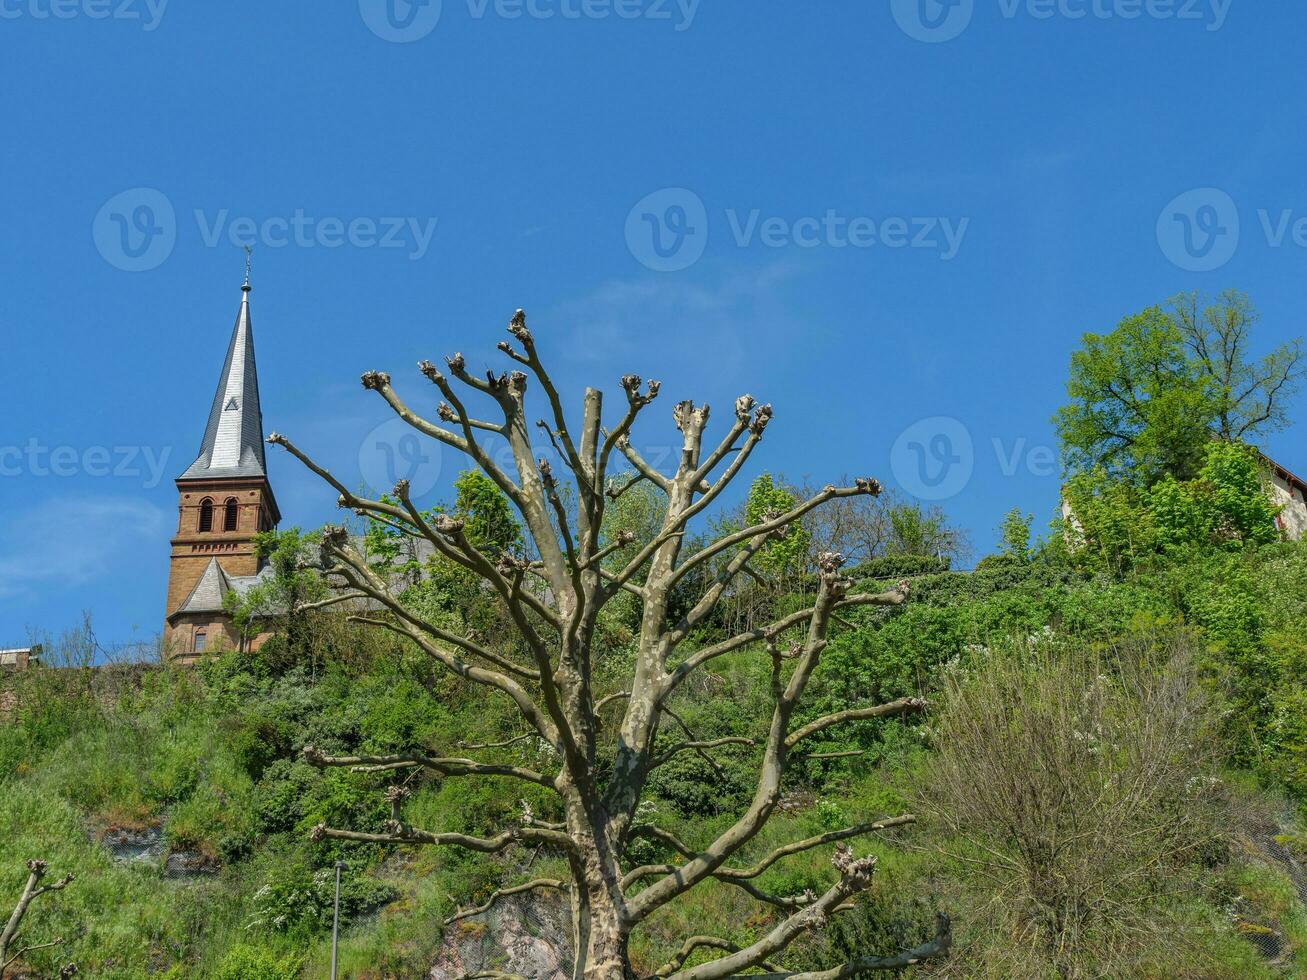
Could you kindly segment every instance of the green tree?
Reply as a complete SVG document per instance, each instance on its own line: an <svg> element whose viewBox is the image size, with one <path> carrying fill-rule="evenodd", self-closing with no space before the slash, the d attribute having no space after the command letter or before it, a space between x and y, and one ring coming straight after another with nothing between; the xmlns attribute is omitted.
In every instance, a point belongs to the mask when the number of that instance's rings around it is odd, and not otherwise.
<svg viewBox="0 0 1307 980"><path fill-rule="evenodd" d="M1071 514L1066 523L1066 531L1072 542L1071 550L1081 562L1118 578L1130 571L1142 560L1156 552L1157 538L1152 512L1141 504L1139 490L1129 482L1111 477L1103 468L1073 475L1063 490Z"/></svg>
<svg viewBox="0 0 1307 980"><path fill-rule="evenodd" d="M1099 468L1113 477L1147 487L1168 474L1182 480L1196 476L1218 407L1209 378L1204 377L1187 353L1183 334L1173 317L1156 305L1123 320L1115 330L1105 335L1085 334L1082 348L1073 353L1067 391L1071 399L1054 417L1068 471L1087 474Z"/></svg>
<svg viewBox="0 0 1307 980"><path fill-rule="evenodd" d="M1209 443L1205 451L1205 461L1198 480L1182 483L1168 477L1149 490L1144 496L1162 545L1211 544L1232 548L1271 543L1279 539L1279 530L1275 519L1279 509L1270 498L1254 451L1243 444L1219 442Z"/></svg>
<svg viewBox="0 0 1307 980"><path fill-rule="evenodd" d="M782 535L773 539L763 546L757 562L761 568L774 572L800 572L806 565L810 536L801 523L796 521L785 528ZM744 526L753 526L774 518L791 510L798 503L795 495L775 481L771 474L763 472L754 480L745 503Z"/></svg>
<svg viewBox="0 0 1307 980"><path fill-rule="evenodd" d="M1033 515L1027 514L1023 515L1019 508L1014 508L1005 515L999 527L1002 554L1013 560L1024 563L1029 561L1031 557L1030 537Z"/></svg>
<svg viewBox="0 0 1307 980"><path fill-rule="evenodd" d="M462 471L454 484L455 491L454 516L466 522L464 530L469 541L489 557L497 559L511 549L521 545L521 526L513 516L510 503L502 491L485 475L475 470Z"/></svg>
<svg viewBox="0 0 1307 980"><path fill-rule="evenodd" d="M944 512L937 506L923 508L918 502L903 502L889 504L886 509L889 531L884 553L888 555L912 555L933 558L955 558L963 555L969 549L963 532L949 526Z"/></svg>
<svg viewBox="0 0 1307 980"><path fill-rule="evenodd" d="M1069 528L1083 561L1120 577L1151 557L1179 547L1234 549L1278 541L1280 534L1275 518L1279 510L1268 494L1255 451L1241 444L1212 440L1203 447L1204 462L1196 479L1181 482L1169 474L1148 488L1138 488L1125 481L1114 479L1101 470L1072 477L1065 490L1073 513Z"/></svg>
<svg viewBox="0 0 1307 980"><path fill-rule="evenodd" d="M1146 488L1169 475L1179 482L1195 479L1204 463L1206 443L1214 436L1229 442L1247 442L1288 424L1286 404L1300 384L1304 374L1301 340L1289 341L1258 360L1250 355L1250 338L1259 316L1246 295L1230 289L1211 304L1196 292L1173 296L1169 311L1157 305L1124 319L1115 330L1105 335L1085 334L1082 348L1073 353L1067 389L1071 400L1054 417L1069 472L1086 473L1101 468L1111 476Z"/></svg>
<svg viewBox="0 0 1307 980"><path fill-rule="evenodd" d="M239 634L241 651L245 651L251 638L258 632L259 623L275 618L284 619L287 647L293 658L307 653L306 606L325 598L329 591L309 561L317 542L316 535L305 534L298 527L282 531L269 531L256 534L254 541L260 559L267 562L272 573L243 593L231 592L224 598L224 607Z"/></svg>
<svg viewBox="0 0 1307 980"><path fill-rule="evenodd" d="M1197 291L1179 294L1171 300L1174 320L1199 376L1207 381L1214 401L1214 428L1225 441L1253 441L1257 436L1284 428L1288 423L1286 404L1300 386L1304 371L1301 339L1292 340L1257 360L1249 354L1250 336L1260 316L1245 293L1227 289L1211 304Z"/></svg>

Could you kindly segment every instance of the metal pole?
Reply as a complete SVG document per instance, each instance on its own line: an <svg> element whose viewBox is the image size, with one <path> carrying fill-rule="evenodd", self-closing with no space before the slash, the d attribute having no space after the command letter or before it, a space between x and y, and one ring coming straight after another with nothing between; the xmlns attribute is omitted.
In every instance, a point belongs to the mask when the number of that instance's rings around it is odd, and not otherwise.
<svg viewBox="0 0 1307 980"><path fill-rule="evenodd" d="M341 872L344 866L344 862L338 860L335 864L335 896L333 914L332 949L331 960L331 980L337 980L337 958L339 926L340 892Z"/></svg>

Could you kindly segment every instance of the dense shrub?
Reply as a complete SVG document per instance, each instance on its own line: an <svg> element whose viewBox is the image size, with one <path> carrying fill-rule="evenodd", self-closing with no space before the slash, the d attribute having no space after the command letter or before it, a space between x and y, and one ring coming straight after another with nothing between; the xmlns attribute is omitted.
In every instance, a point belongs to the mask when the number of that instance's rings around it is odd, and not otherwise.
<svg viewBox="0 0 1307 980"><path fill-rule="evenodd" d="M314 870L306 865L293 864L278 869L252 896L249 927L278 933L305 934L331 928L335 896L335 870L330 868ZM392 900L395 896L394 888L352 868L341 875L340 908L341 923L345 923Z"/></svg>
<svg viewBox="0 0 1307 980"><path fill-rule="evenodd" d="M214 974L214 980L285 980L299 975L303 956L284 954L268 948L241 944L230 949Z"/></svg>
<svg viewBox="0 0 1307 980"><path fill-rule="evenodd" d="M984 890L968 899L972 929L955 954L978 975L1083 977L1140 975L1144 964L1171 950L1178 958L1186 940L1174 911L1194 886L1223 829L1217 743L1212 737L1212 716L1195 678L1190 641L1182 636L1158 647L1135 643L1102 657L1054 647L997 651L948 676L931 730L936 750L923 783L924 804L947 835L945 849Z"/></svg>

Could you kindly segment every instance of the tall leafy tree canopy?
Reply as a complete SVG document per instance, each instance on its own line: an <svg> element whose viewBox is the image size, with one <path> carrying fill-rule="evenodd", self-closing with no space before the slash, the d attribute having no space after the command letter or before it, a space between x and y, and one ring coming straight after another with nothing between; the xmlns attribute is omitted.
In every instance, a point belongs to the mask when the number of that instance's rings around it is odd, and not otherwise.
<svg viewBox="0 0 1307 980"><path fill-rule="evenodd" d="M1109 476L1148 487L1167 475L1182 481L1196 478L1205 461L1205 445L1214 435L1228 441L1250 441L1287 423L1286 402L1302 380L1301 341L1294 340L1258 360L1250 355L1250 335L1258 316L1245 294L1229 290L1210 304L1198 293L1180 294L1171 300L1169 310L1157 305L1125 318L1108 334L1085 334L1081 348L1073 353L1067 389L1071 400L1054 416L1068 470L1073 474L1103 469Z"/></svg>
<svg viewBox="0 0 1307 980"><path fill-rule="evenodd" d="M1114 476L1150 484L1168 473L1186 480L1196 474L1216 408L1208 386L1187 354L1181 333L1171 315L1156 305L1122 320L1115 330L1105 335L1085 334L1082 348L1073 353L1067 389L1071 401L1054 416L1067 468L1074 473L1102 468Z"/></svg>

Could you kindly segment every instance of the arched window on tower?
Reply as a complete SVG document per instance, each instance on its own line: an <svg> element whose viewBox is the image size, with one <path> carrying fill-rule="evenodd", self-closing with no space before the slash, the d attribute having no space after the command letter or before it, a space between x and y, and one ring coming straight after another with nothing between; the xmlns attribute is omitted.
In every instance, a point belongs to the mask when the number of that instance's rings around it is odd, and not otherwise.
<svg viewBox="0 0 1307 980"><path fill-rule="evenodd" d="M200 503L200 508L198 528L199 532L204 533L212 532L213 526L213 500L206 498Z"/></svg>
<svg viewBox="0 0 1307 980"><path fill-rule="evenodd" d="M193 649L193 653L204 653L207 643L207 630L202 628L196 630L194 634Z"/></svg>
<svg viewBox="0 0 1307 980"><path fill-rule="evenodd" d="M230 498L225 502L224 513L223 529L228 532L237 530L238 516L238 504L236 498Z"/></svg>

